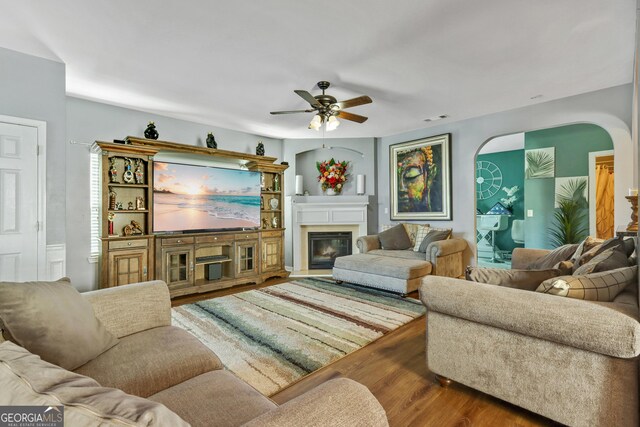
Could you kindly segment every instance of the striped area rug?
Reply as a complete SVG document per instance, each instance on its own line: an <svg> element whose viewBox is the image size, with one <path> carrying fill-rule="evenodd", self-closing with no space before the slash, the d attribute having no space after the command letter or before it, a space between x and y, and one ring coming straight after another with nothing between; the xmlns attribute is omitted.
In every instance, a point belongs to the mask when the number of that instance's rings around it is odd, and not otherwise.
<svg viewBox="0 0 640 427"><path fill-rule="evenodd" d="M419 301L375 290L345 284L337 285L331 279L304 278L273 286L177 307L173 309L173 324L191 332L218 355L225 367L266 396L270 396L307 375L366 345L393 330L424 314L425 310Z"/></svg>

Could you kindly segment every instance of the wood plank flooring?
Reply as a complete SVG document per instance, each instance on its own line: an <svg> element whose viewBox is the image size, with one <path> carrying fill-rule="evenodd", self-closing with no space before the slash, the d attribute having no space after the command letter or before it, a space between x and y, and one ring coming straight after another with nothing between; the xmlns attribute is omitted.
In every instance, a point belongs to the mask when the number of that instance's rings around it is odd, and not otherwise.
<svg viewBox="0 0 640 427"><path fill-rule="evenodd" d="M350 378L368 387L385 409L391 426L534 426L555 425L550 420L460 384L454 383L446 389L441 387L426 367L425 350L425 318L421 317L328 366L311 374L271 397L275 402L282 404L328 380L341 377ZM211 293L185 297L172 301L173 306L269 286L287 281L279 278L260 285L251 285Z"/></svg>

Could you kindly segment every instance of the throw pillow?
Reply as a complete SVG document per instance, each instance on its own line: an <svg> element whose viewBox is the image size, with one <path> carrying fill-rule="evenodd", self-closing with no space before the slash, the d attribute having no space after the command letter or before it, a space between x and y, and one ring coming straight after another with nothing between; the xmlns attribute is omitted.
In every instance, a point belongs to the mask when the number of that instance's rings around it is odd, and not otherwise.
<svg viewBox="0 0 640 427"><path fill-rule="evenodd" d="M378 237L381 243L382 249L387 250L402 250L407 249L411 247L411 242L404 228L401 224L379 233Z"/></svg>
<svg viewBox="0 0 640 427"><path fill-rule="evenodd" d="M579 245L577 244L569 244L558 247L546 255L542 257L537 259L528 265L526 269L535 270L554 268L555 265L561 262L570 260L572 256L575 252Z"/></svg>
<svg viewBox="0 0 640 427"><path fill-rule="evenodd" d="M430 229L429 225L422 227L417 231L416 238L414 244L413 251L418 252L423 239L428 233Z"/></svg>
<svg viewBox="0 0 640 427"><path fill-rule="evenodd" d="M430 243L437 241L444 240L448 239L451 233L451 230L441 230L431 229L425 236L422 241L419 247L419 252L426 253L427 248Z"/></svg>
<svg viewBox="0 0 640 427"><path fill-rule="evenodd" d="M102 387L93 379L66 370L42 360L37 356L11 342L2 342L0 348L0 401L7 405L24 405L51 406L55 410L64 404L64 424L74 426L177 426L189 426L186 422L165 406L147 399L127 394L118 389Z"/></svg>
<svg viewBox="0 0 640 427"><path fill-rule="evenodd" d="M577 261L582 255L603 242L603 240L589 236L583 240L579 245L571 259L574 265L578 265Z"/></svg>
<svg viewBox="0 0 640 427"><path fill-rule="evenodd" d="M628 285L636 282L637 272L637 266L625 267L612 270L583 275L563 276L547 280L540 284L536 292L545 293L564 297L595 301L608 302L613 301L616 296Z"/></svg>
<svg viewBox="0 0 640 427"><path fill-rule="evenodd" d="M614 237L603 242L599 250L596 255L610 248L622 247L628 258L632 255L635 250L636 240L632 237L622 238Z"/></svg>
<svg viewBox="0 0 640 427"><path fill-rule="evenodd" d="M428 227L428 224L425 225L408 223L401 223L407 233L411 241L411 245L415 245L416 234L420 228L424 226ZM396 224L383 224L380 228L380 232L386 231L398 225Z"/></svg>
<svg viewBox="0 0 640 427"><path fill-rule="evenodd" d="M403 227L404 227L406 232L410 239L411 243L412 246L416 244L416 237L420 229L421 229L425 226L421 224L406 223L402 223Z"/></svg>
<svg viewBox="0 0 640 427"><path fill-rule="evenodd" d="M623 239L624 245L627 253L629 257L635 252L636 248L636 238L632 237L628 237Z"/></svg>
<svg viewBox="0 0 640 427"><path fill-rule="evenodd" d="M471 281L531 291L536 290L543 281L562 275L562 271L558 269L536 270L501 269L495 268L467 267L466 274L466 279Z"/></svg>
<svg viewBox="0 0 640 427"><path fill-rule="evenodd" d="M612 247L600 253L592 258L591 260L575 269L573 275L582 275L616 269L629 266L624 246L618 246L616 247Z"/></svg>
<svg viewBox="0 0 640 427"><path fill-rule="evenodd" d="M440 228L432 227L425 225L424 227L418 230L416 237L416 241L413 250L416 252L420 252L420 247L423 241L427 234L431 231L437 231L448 232L446 239L451 238L452 229L448 228ZM426 251L421 251L424 252Z"/></svg>
<svg viewBox="0 0 640 427"><path fill-rule="evenodd" d="M627 246L625 243L624 239L620 239L620 238L615 237L607 240L602 243L599 248L596 254L596 255L606 250L611 248L615 248L621 246L624 248L625 252L628 250ZM626 256L628 256L632 253L628 253L630 254Z"/></svg>
<svg viewBox="0 0 640 427"><path fill-rule="evenodd" d="M573 263L570 261L561 261L552 267L553 269L557 269L561 271L561 275L571 275L573 271Z"/></svg>
<svg viewBox="0 0 640 427"><path fill-rule="evenodd" d="M585 265L590 261L596 256L600 254L609 249L614 248L623 247L626 252L626 247L622 239L612 238L594 246L589 250L583 253L577 260L574 266L574 272L581 266Z"/></svg>
<svg viewBox="0 0 640 427"><path fill-rule="evenodd" d="M117 344L118 340L108 332L96 317L91 306L71 284L68 278L53 282L28 282L22 283L0 282L0 316L5 327L16 343L47 361L67 369L72 370L86 363Z"/></svg>

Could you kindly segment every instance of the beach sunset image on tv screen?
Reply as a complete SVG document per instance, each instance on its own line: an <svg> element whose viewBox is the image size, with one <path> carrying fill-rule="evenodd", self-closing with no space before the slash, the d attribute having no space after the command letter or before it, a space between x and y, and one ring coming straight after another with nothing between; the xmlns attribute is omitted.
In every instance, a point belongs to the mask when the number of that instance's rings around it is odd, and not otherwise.
<svg viewBox="0 0 640 427"><path fill-rule="evenodd" d="M256 228L260 227L260 173L249 171L161 162L154 162L154 204L153 226L155 232L170 232L181 231Z"/></svg>

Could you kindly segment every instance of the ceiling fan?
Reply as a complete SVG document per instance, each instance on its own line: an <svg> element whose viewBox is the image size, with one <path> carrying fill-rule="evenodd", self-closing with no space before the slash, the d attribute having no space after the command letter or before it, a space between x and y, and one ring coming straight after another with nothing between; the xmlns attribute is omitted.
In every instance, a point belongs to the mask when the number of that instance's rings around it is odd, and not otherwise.
<svg viewBox="0 0 640 427"><path fill-rule="evenodd" d="M303 90L295 90L294 92L308 102L312 108L303 110L279 111L271 112L272 115L316 112L308 127L317 131L325 122L327 131L334 130L340 123L337 118L348 120L360 123L364 122L369 118L344 111L344 109L354 107L373 102L369 96L362 96L343 101L338 102L335 97L325 94L325 90L330 87L330 82L326 81L321 81L316 84L322 91L321 95L313 95L307 91Z"/></svg>

